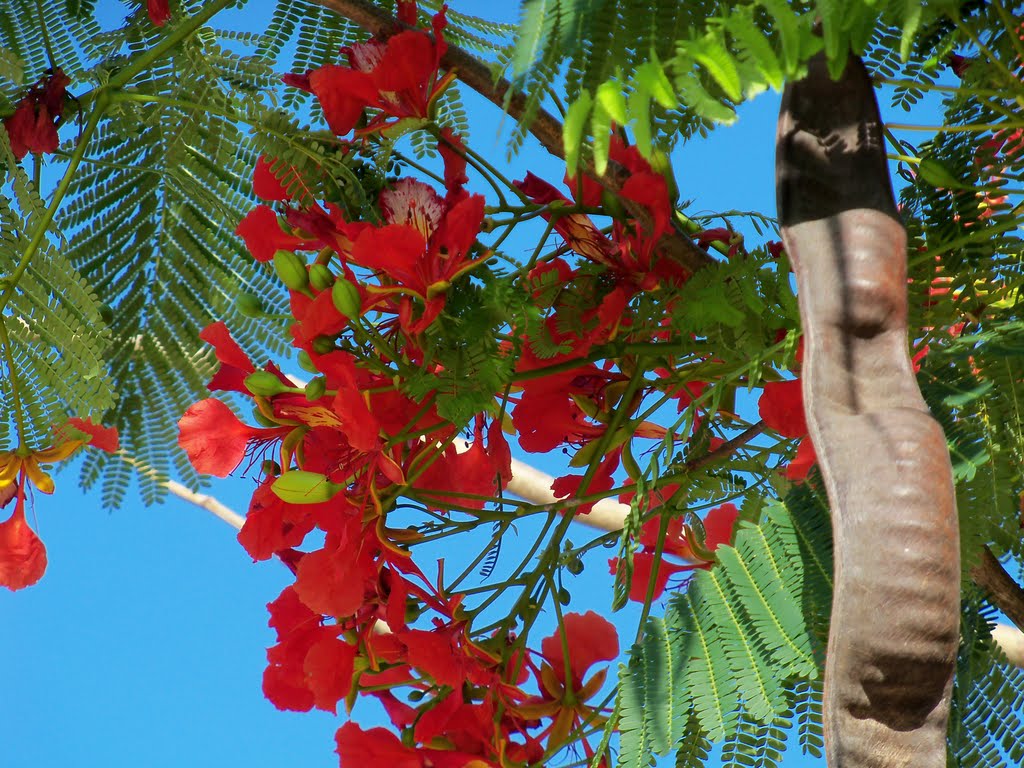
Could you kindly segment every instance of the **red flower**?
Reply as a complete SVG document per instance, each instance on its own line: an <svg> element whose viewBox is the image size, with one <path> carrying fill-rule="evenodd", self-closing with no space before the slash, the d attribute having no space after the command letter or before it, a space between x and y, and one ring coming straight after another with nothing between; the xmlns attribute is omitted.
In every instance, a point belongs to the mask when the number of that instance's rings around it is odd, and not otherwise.
<svg viewBox="0 0 1024 768"><path fill-rule="evenodd" d="M584 687L584 678L592 665L601 661L610 661L617 658L619 650L617 632L612 624L593 610L585 614L569 613L564 616L563 627L566 641L563 645L561 632L556 632L542 641L542 655L552 669L555 679L564 686L566 682L566 664L565 651L567 645L569 653L568 664L573 689L578 693ZM564 691L548 691L549 695L561 695Z"/></svg>
<svg viewBox="0 0 1024 768"><path fill-rule="evenodd" d="M692 530L677 516L669 521L662 547L662 555L655 578L652 600L661 596L671 576L711 567L715 561L712 553L721 545L731 541L739 512L733 504L727 503L710 510L703 520L704 534L703 544L699 546ZM630 587L630 599L639 602L645 602L661 528L661 518L653 518L644 524L640 536L641 550L634 554L632 581ZM691 561L685 565L670 561L666 556L678 557ZM609 560L611 573L615 574L618 569L618 558Z"/></svg>
<svg viewBox="0 0 1024 768"><path fill-rule="evenodd" d="M15 485L0 488L0 506L5 506L13 497L15 501L14 510L10 518L0 524L0 585L14 591L33 585L39 581L45 572L47 561L45 548L42 542L26 522L24 504L24 486L25 478L23 474Z"/></svg>
<svg viewBox="0 0 1024 768"><path fill-rule="evenodd" d="M399 313L403 328L410 334L420 333L438 316L446 302L446 292L454 280L488 258L488 253L475 259L468 258L484 218L484 198L479 195L468 196L446 209L444 201L427 184L411 179L403 179L381 194L381 205L387 225L364 228L353 243L351 261L361 266L380 271L386 279L380 288L370 288L371 293L403 295ZM419 298L425 305L420 317L413 322L409 296Z"/></svg>
<svg viewBox="0 0 1024 768"><path fill-rule="evenodd" d="M52 446L42 450L26 452L21 450L0 452L0 507L6 506L12 499L16 502L11 517L0 525L0 584L14 591L34 584L43 576L47 563L45 547L26 522L24 505L27 480L44 493L53 494L54 483L50 475L43 471L42 465L63 461L87 443L111 453L118 449L118 435L116 429L95 425L88 419L70 418L65 426L54 430L54 442Z"/></svg>
<svg viewBox="0 0 1024 768"><path fill-rule="evenodd" d="M642 550L634 553L632 578L630 584L629 599L635 602L645 603L655 560L655 552ZM662 556L658 563L658 569L654 578L654 585L651 595L652 600L658 599L663 593L668 584L669 578L679 573L692 573L698 566L681 564L672 562ZM613 575L618 573L619 558L611 558L609 562L609 572Z"/></svg>
<svg viewBox="0 0 1024 768"><path fill-rule="evenodd" d="M199 338L213 346L215 355L221 366L206 387L211 391L233 391L248 395L248 390L244 385L244 378L255 371L255 367L251 360L233 339L226 324L220 321L211 324L199 333Z"/></svg>
<svg viewBox="0 0 1024 768"><path fill-rule="evenodd" d="M530 199L533 203L550 206L556 211L553 227L562 236L573 251L597 263L614 268L615 245L602 234L587 215L580 213L557 215L557 210L551 204L556 203L566 206L573 206L572 202L549 183L529 172L522 181L514 182L514 186ZM550 221L553 215L546 213L543 218Z"/></svg>
<svg viewBox="0 0 1024 768"><path fill-rule="evenodd" d="M742 235L724 227L720 227L704 230L696 235L698 244L706 250L713 242L720 242L728 246L728 256L731 257L736 255L743 243L743 237Z"/></svg>
<svg viewBox="0 0 1024 768"><path fill-rule="evenodd" d="M614 487L613 473L618 468L620 451L614 450L603 458L596 471L583 492L588 495L610 490ZM580 475L567 475L553 479L551 489L556 498L571 498L579 495L580 489L584 476ZM587 514L593 509L595 502L589 502L573 510L577 514Z"/></svg>
<svg viewBox="0 0 1024 768"><path fill-rule="evenodd" d="M298 598L294 590L288 586L276 600L268 605L271 614L270 627L277 629L278 643L269 649L267 655L269 664L264 674L263 690L266 696L280 710L307 711L313 707L335 713L337 702L346 697L351 689L354 672L356 649L338 637L342 630L338 625L323 626L321 616L308 609Z"/></svg>
<svg viewBox="0 0 1024 768"><path fill-rule="evenodd" d="M30 151L37 154L52 153L58 149L59 141L57 125L63 113L66 87L71 81L58 67L37 83L19 103L13 115L5 119L4 124L8 134L13 154L20 160Z"/></svg>
<svg viewBox="0 0 1024 768"><path fill-rule="evenodd" d="M424 32L415 30L403 31L384 42L375 39L344 49L349 59L349 66L327 65L311 72L306 76L286 76L286 82L314 93L319 100L330 129L337 135L344 135L353 129L366 107L379 108L382 113L370 121L359 133L368 133L388 128L406 118L421 119L428 118L434 101L454 79L454 72L440 77L440 61L447 48L442 32L446 25L445 10L444 6L432 21L434 39Z"/></svg>

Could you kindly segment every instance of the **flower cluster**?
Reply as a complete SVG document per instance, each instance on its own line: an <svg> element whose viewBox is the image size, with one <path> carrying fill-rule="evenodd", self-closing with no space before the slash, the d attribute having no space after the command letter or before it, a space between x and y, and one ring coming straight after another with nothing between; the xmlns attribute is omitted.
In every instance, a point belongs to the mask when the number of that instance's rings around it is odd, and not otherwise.
<svg viewBox="0 0 1024 768"><path fill-rule="evenodd" d="M256 561L277 557L294 572L294 580L268 608L278 641L269 650L263 691L282 710L350 709L360 694L378 698L399 733L347 723L336 734L342 767L381 764L456 768L537 764L577 741L591 757L589 738L603 727L607 713L600 697L608 670L592 668L619 655L615 627L595 613L561 615L558 630L535 647L527 641L533 619L524 619L522 636L512 618L484 631L473 628L478 611L445 585L442 568L434 580L412 558L430 526L401 527L402 499L411 500L428 520L448 521L455 513L484 521L489 503L499 504L511 474L510 432L526 452L564 451L573 467L590 469L556 478L551 489L574 514L586 514L597 497L616 495L616 475L632 460L633 441L689 440L646 418L650 394L700 414L691 431L716 416L703 402L704 381L673 382L674 355L661 355L650 380L636 358L612 351L617 344L669 344L674 332L665 321L638 321L635 307L653 296L672 296L691 276L658 245L672 231L669 183L632 147L613 139L610 156L628 172L619 194L632 205L603 232L589 215L603 204L603 191L593 180L567 180L572 199L533 174L508 186L565 241L563 248L518 270L515 289L528 297L528 309L502 316L495 354L504 359L506 375L474 413L458 424L445 417L425 379L450 374L435 348L455 344L468 299L495 270L496 246L482 245L493 225L483 195L468 192L467 159L474 157L458 135L432 124L433 103L452 78L440 70L446 47L444 9L433 19L432 34L415 28L345 49L346 62L285 79L316 96L344 154L413 127L431 130L443 161L443 192L417 178L388 179L361 217L332 201L300 201L289 192L303 184L299 173L280 160L262 157L254 170L254 193L264 201L246 216L237 229L255 261L270 265L288 290L291 340L312 380L299 383L270 362L258 367L220 322L202 331L221 365L208 387L251 404L253 418L244 422L219 398L204 399L189 408L179 422L179 444L197 471L218 476L259 467L259 479L238 541ZM712 567L715 547L729 543L739 511L727 503L706 514L701 535L672 518L665 536L656 512L639 535L631 594L637 601L661 595L671 575ZM723 241L739 255L741 241L709 229L705 241ZM414 3L400 2L400 20L411 26L417 18ZM261 302L251 295L243 301L249 314L259 315ZM679 487L658 490L666 501Z"/></svg>

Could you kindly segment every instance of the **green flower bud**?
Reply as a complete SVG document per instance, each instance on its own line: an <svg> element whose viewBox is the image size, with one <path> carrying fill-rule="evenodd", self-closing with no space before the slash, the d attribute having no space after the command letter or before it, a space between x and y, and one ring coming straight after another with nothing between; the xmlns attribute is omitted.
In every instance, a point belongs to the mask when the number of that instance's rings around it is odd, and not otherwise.
<svg viewBox="0 0 1024 768"><path fill-rule="evenodd" d="M280 475L272 484L272 490L276 496L287 503L296 504L311 504L324 502L329 500L343 489L343 485L330 482L323 474L299 470L290 470Z"/></svg>
<svg viewBox="0 0 1024 768"><path fill-rule="evenodd" d="M308 382L305 388L305 396L308 401L312 402L317 400L324 395L326 388L326 381L324 376L317 376Z"/></svg>
<svg viewBox="0 0 1024 768"><path fill-rule="evenodd" d="M322 291L331 287L335 281L335 277L331 271L325 264L315 263L310 266L308 273L310 284L318 291Z"/></svg>
<svg viewBox="0 0 1024 768"><path fill-rule="evenodd" d="M259 317L264 313L264 308L262 302L257 296L247 293L241 293L236 300L236 306L238 310L243 316L252 318Z"/></svg>
<svg viewBox="0 0 1024 768"><path fill-rule="evenodd" d="M318 369L314 366L308 353L304 350L300 350L297 357L298 365L305 371L309 373L315 374L319 373Z"/></svg>
<svg viewBox="0 0 1024 768"><path fill-rule="evenodd" d="M339 277L334 284L332 290L332 300L339 313L350 319L359 317L361 310L361 301L358 289L355 285L344 278Z"/></svg>
<svg viewBox="0 0 1024 768"><path fill-rule="evenodd" d="M283 283L291 290L300 291L306 290L309 284L309 276L304 263L302 259L294 253L286 250L279 250L274 253L273 262L276 273Z"/></svg>
<svg viewBox="0 0 1024 768"><path fill-rule="evenodd" d="M337 349L334 337L325 335L319 335L311 343L312 350L321 355L327 354Z"/></svg>
<svg viewBox="0 0 1024 768"><path fill-rule="evenodd" d="M281 472L281 468L274 460L268 459L262 462L261 467L261 471L263 475L268 477L272 476L277 477Z"/></svg>
<svg viewBox="0 0 1024 768"><path fill-rule="evenodd" d="M282 382L277 376L267 371L258 371L245 377L244 382L246 387L253 395L265 397L270 397L283 392L288 389L287 385Z"/></svg>
<svg viewBox="0 0 1024 768"><path fill-rule="evenodd" d="M922 159L917 169L918 176L931 186L942 189L973 189L968 185L964 184L950 169L937 159L928 157Z"/></svg>

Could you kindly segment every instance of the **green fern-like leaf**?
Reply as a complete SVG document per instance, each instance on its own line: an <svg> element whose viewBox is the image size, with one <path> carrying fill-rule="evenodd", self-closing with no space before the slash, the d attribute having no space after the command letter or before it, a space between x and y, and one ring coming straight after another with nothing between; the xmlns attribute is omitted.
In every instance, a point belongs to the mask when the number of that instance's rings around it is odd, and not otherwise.
<svg viewBox="0 0 1024 768"><path fill-rule="evenodd" d="M6 375L0 380L6 433L13 418L24 418L22 437L30 447L43 448L52 440L52 430L71 416L100 416L114 404L113 391L105 360L111 340L96 293L66 257L65 249L52 242L62 236L48 221L44 205L25 173L15 165L4 133L0 132L0 157L11 171L7 186L13 197L0 196L0 276L0 293L10 293L2 319L8 341ZM27 250L35 238L40 243L30 258Z"/></svg>

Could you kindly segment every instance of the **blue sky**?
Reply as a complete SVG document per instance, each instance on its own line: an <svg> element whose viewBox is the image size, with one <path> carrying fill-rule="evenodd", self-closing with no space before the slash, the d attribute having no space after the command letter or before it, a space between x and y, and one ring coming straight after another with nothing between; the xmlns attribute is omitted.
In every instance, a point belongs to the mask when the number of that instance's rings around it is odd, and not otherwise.
<svg viewBox="0 0 1024 768"><path fill-rule="evenodd" d="M97 496L80 494L73 468L58 477L58 491L53 497L36 496L34 519L48 549L50 565L41 583L18 594L0 590L0 764L5 768L100 766L107 768L219 768L236 765L257 768L337 766L332 737L342 720L326 713L280 713L261 696L265 647L273 642L265 607L290 581L290 573L277 562L254 564L234 539L234 530L205 511L176 499L147 509L136 495L115 513L101 510ZM673 157L682 198L695 200L689 215L728 210L774 211L773 154L778 95L769 92L743 108L737 125L715 131L708 140L694 141ZM487 117L474 125L474 147L496 158L505 156L496 132L501 117L490 106L471 101L469 114ZM528 169L555 182L563 175L557 164L532 147L512 164L508 176L520 179ZM241 513L245 510L252 481L238 478L214 485L212 493ZM581 581L573 593L589 594L585 604L574 603L574 611L593 607L607 615L611 592ZM635 611L615 616L623 646L635 635ZM603 562L594 562L583 575L607 586ZM490 14L493 3L455 2L457 9ZM356 712L362 722L373 725L377 710L361 701ZM785 763L794 767L824 764L793 755ZM912 118L933 123L934 111ZM762 242L747 229L750 244Z"/></svg>

